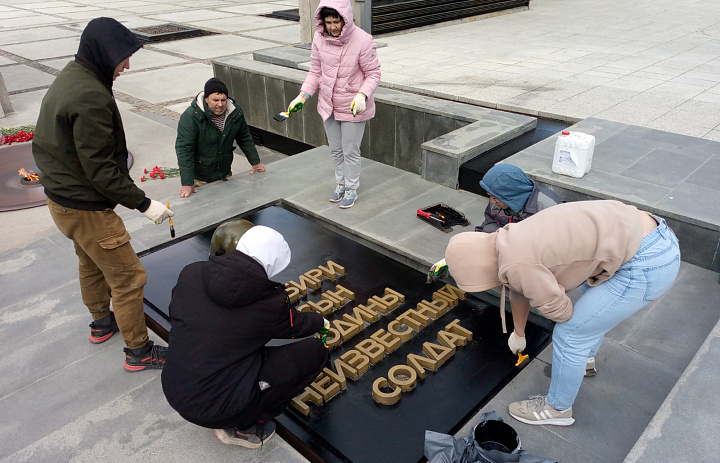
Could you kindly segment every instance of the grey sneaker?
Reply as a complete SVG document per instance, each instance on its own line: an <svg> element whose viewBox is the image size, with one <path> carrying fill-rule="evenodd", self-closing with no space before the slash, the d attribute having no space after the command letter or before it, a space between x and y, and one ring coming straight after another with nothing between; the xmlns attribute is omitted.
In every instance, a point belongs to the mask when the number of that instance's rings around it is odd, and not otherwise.
<svg viewBox="0 0 720 463"><path fill-rule="evenodd" d="M530 396L530 400L516 402L509 404L509 414L514 418L524 423L532 425L550 425L567 426L571 425L576 421L572 417L572 408L562 411L556 410L548 404L546 396Z"/></svg>
<svg viewBox="0 0 720 463"><path fill-rule="evenodd" d="M340 185L338 184L329 199L330 202L334 202L334 203L338 202L342 199L344 195L346 190L344 185Z"/></svg>
<svg viewBox="0 0 720 463"><path fill-rule="evenodd" d="M584 376L587 377L591 377L597 375L597 371L595 367L595 357L589 357L587 360L585 373Z"/></svg>
<svg viewBox="0 0 720 463"><path fill-rule="evenodd" d="M215 433L219 440L226 444L233 445L239 445L251 449L259 448L274 435L276 426L272 420L266 423L259 422L252 426L248 429L242 430L237 427L225 429L215 429Z"/></svg>
<svg viewBox="0 0 720 463"><path fill-rule="evenodd" d="M357 198L357 194L356 190L352 189L347 189L340 203L339 207L344 209L349 208L353 206Z"/></svg>

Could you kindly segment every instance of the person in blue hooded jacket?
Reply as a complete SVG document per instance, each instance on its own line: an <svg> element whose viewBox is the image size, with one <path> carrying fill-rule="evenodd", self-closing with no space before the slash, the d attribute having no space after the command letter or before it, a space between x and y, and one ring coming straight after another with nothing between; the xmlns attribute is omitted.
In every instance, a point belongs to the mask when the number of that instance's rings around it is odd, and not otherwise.
<svg viewBox="0 0 720 463"><path fill-rule="evenodd" d="M508 224L521 221L548 207L565 202L558 195L549 189L540 187L534 184L520 168L510 164L501 163L494 166L485 174L479 184L488 194L491 200L484 213L485 219L481 225L475 228L476 231L490 233L494 232Z"/></svg>

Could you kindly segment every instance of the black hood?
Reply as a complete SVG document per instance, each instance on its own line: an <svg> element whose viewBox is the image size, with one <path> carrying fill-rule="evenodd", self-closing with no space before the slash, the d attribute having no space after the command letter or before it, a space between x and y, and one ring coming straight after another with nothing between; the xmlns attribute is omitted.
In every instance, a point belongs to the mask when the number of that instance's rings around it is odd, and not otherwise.
<svg viewBox="0 0 720 463"><path fill-rule="evenodd" d="M202 274L203 284L207 294L215 303L228 308L241 307L272 295L278 288L282 288L282 284L269 280L262 266L252 258L239 251L235 250L220 256L211 256L209 265Z"/></svg>
<svg viewBox="0 0 720 463"><path fill-rule="evenodd" d="M82 33L76 59L81 64L93 71L107 88L112 89L114 69L120 64L143 46L131 31L114 19L105 17L100 17L90 21Z"/></svg>

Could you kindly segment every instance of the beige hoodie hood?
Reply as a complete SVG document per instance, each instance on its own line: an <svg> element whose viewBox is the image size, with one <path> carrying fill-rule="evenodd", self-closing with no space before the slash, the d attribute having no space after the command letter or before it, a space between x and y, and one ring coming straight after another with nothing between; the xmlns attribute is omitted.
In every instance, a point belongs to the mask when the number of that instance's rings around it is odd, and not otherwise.
<svg viewBox="0 0 720 463"><path fill-rule="evenodd" d="M496 247L497 233L464 232L452 237L445 252L445 260L449 271L460 289L470 292L482 292L502 285L500 303L500 313L503 333L507 332L505 317L505 287L499 279L499 262Z"/></svg>
<svg viewBox="0 0 720 463"><path fill-rule="evenodd" d="M464 232L452 237L444 254L449 271L455 280L459 288L469 292L482 292L501 285L498 275L499 267L496 245L497 234L493 234L473 232Z"/></svg>

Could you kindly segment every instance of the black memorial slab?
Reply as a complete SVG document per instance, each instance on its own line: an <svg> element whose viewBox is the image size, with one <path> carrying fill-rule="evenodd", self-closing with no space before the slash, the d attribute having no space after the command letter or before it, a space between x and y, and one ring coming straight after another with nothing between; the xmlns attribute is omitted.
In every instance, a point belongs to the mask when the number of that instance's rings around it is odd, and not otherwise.
<svg viewBox="0 0 720 463"><path fill-rule="evenodd" d="M485 403L517 374L516 359L507 349L507 335L502 333L498 308L484 303L468 295L467 299L421 331L397 350L386 356L355 381L348 379L346 389L320 407L310 402L310 413L306 417L291 407L277 419L282 436L312 461L379 462L416 462L422 458L425 429L452 434ZM330 353L330 360L334 360L379 329L386 329L389 322L424 299L431 300L433 292L443 285L427 285L425 275L279 207L269 207L243 217L258 225L265 225L280 231L288 242L292 252L292 261L288 268L273 279L280 282L298 281L299 275L332 261L345 267L346 273L336 281L323 280L322 287L297 302L318 301L322 292L333 290L339 284L355 293L355 299L327 318L335 321L372 296L382 296L386 287L406 296L403 304ZM379 405L372 399L372 384L377 377L386 377L390 367L405 363L408 353L422 355L423 342L437 342L437 333L456 318L463 328L473 331L473 339L435 372L428 372L413 391L404 393L398 403L391 406ZM158 250L151 250L140 258L148 273L148 283L145 290L146 312L150 318L169 330L167 311L172 289L182 268L192 262L208 258L212 229ZM528 353L533 358L549 341L550 332L532 317L527 329ZM508 327L513 325L508 316Z"/></svg>

